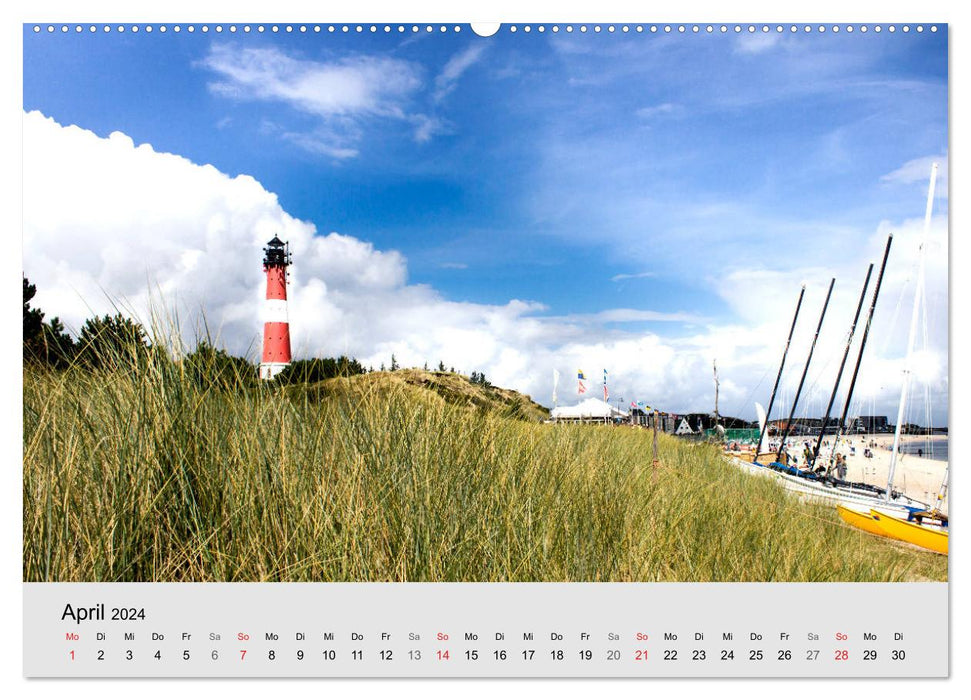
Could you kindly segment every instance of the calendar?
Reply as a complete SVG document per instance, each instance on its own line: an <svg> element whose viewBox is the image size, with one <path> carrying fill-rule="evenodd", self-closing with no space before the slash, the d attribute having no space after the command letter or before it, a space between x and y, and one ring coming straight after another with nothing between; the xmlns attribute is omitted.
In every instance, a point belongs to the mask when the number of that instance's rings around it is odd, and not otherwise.
<svg viewBox="0 0 971 700"><path fill-rule="evenodd" d="M950 652L949 379L949 147L949 26L946 22L537 21L509 22L247 21L67 21L44 15L18 26L23 52L23 675L32 678L947 678Z"/></svg>
<svg viewBox="0 0 971 700"><path fill-rule="evenodd" d="M32 677L693 677L940 677L948 675L947 626L932 621L947 619L947 589L940 584L536 584L113 584L25 585L25 674Z"/></svg>

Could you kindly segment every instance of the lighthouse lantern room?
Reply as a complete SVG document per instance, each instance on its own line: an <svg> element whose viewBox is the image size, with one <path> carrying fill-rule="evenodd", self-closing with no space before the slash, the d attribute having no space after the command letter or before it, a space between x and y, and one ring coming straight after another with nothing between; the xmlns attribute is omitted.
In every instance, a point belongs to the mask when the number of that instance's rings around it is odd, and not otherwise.
<svg viewBox="0 0 971 700"><path fill-rule="evenodd" d="M264 308L264 329L262 359L259 369L260 379L271 379L281 372L291 361L290 339L287 306L287 296L288 268L292 262L288 245L275 236L264 249L263 269L266 275L266 296Z"/></svg>

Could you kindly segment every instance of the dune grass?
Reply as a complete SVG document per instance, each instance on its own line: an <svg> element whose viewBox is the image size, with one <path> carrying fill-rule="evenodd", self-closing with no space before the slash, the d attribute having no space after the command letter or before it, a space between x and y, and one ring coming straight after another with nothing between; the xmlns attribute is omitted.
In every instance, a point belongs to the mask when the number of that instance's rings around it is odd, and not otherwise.
<svg viewBox="0 0 971 700"><path fill-rule="evenodd" d="M650 432L627 428L543 425L453 404L408 384L345 380L341 391L299 393L264 385L231 386L157 352L102 370L74 367L60 373L29 366L24 369L23 575L26 581L860 581L947 580L947 559L864 535L843 525L832 509L800 503L771 481L744 474L724 462L716 449L660 437L661 468L652 468Z"/></svg>

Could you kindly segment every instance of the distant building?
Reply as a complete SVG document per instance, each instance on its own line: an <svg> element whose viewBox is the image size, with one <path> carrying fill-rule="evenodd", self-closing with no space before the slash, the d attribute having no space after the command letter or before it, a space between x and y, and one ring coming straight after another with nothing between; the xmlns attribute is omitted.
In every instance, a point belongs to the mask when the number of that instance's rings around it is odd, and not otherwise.
<svg viewBox="0 0 971 700"><path fill-rule="evenodd" d="M860 415L857 419L848 421L848 425L854 425L858 432L861 428L863 432L871 433L884 432L889 432L888 416L868 416Z"/></svg>

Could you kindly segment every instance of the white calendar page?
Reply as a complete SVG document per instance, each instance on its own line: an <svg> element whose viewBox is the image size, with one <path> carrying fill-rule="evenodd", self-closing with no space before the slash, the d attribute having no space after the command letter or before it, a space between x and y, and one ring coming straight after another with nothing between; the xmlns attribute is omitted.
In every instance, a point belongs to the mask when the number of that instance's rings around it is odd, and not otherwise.
<svg viewBox="0 0 971 700"><path fill-rule="evenodd" d="M507 678L887 678L945 678L950 676L950 568L941 555L860 535L839 554L819 550L847 526L811 496L786 494L780 507L768 485L733 491L741 515L706 526L674 509L702 502L679 493L728 477L688 471L679 420L706 413L719 389L723 416L751 412L752 394L767 402L800 281L810 289L774 419L786 418L830 277L838 277L836 297L798 418L822 415L868 261L880 262L886 232L896 237L860 379L872 395L850 413L895 416L898 388L880 380L902 356L916 268L903 243L919 241L930 160L944 164L932 208L925 335L943 347L927 414L921 387L908 418L919 424L956 423L961 409L939 382L948 378L950 221L949 72L959 45L949 22L831 21L733 22L727 17L603 21L511 16L498 27L434 21L251 16L201 21L17 18L22 57L24 275L39 288L35 303L78 343L86 320L119 314L145 323L147 347L161 346L152 326L151 295L183 297L177 354L198 355L202 308L214 350L275 372L266 350L272 324L287 323L289 361L345 356L362 365L351 377L416 376L381 404L390 421L346 422L347 396L324 395L341 409L319 419L388 440L440 435L421 455L467 467L486 458L498 484L522 478L516 490L483 489L480 479L448 483L446 471L368 482L375 469L398 469L407 459L370 462L364 441L341 454L339 432L298 435L278 422L268 470L247 486L241 475L201 485L182 468L126 502L107 471L90 472L81 483L103 487L96 499L58 490L67 537L51 537L37 504L43 481L25 478L23 585L23 675L44 692L49 678L367 678L462 679ZM412 388L437 374L459 376L482 395L511 388L547 410L606 397L608 425L658 410L659 438L648 421L627 453L612 436L592 448L572 442L575 461L557 472L557 451L543 452L541 433L504 433L480 413L466 437L449 443L453 406L415 413ZM207 418L172 423L171 436L192 434L170 454L218 450L217 439L254 430L273 404L256 404L231 434ZM43 424L23 445L27 469L73 445L91 456L112 434L58 443L53 423ZM276 466L355 464L371 468L316 490ZM276 234L288 247L283 313L269 290L267 243ZM937 491L908 452L900 492L930 507ZM626 460L640 478L568 480L600 459ZM774 310L760 317L724 287L777 274L754 302ZM85 530L81 505L111 496L144 514L104 511ZM76 410L104 390L104 411L125 405L108 378L75 395ZM737 333L753 328L777 333L745 346L762 364L732 355ZM872 167L873 187L854 190L850 184L863 154L894 167ZM341 515L294 517L299 492ZM554 485L520 470L537 451ZM582 425L560 431L582 441L616 427ZM638 521L636 498L649 492L661 510ZM769 527L746 520L782 507L790 516ZM24 373L24 431L33 430L29 386L36 378ZM829 215L838 222L812 247L803 240ZM152 522L128 541L159 543L126 551L123 528ZM831 535L789 550L786 542L819 528ZM235 456L264 454L255 440L235 444ZM859 344L861 325L834 412L838 414ZM865 251L836 254L858 231ZM861 481L882 485L875 466L860 466ZM747 527L761 544L739 553ZM313 374L288 386L333 380ZM720 306L702 299L720 287ZM98 182L116 189L99 200Z"/></svg>

